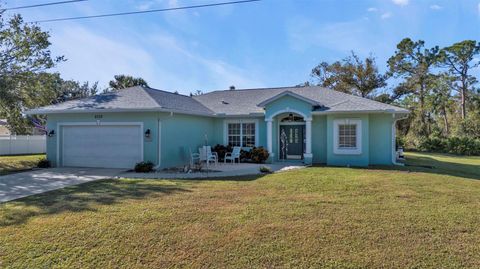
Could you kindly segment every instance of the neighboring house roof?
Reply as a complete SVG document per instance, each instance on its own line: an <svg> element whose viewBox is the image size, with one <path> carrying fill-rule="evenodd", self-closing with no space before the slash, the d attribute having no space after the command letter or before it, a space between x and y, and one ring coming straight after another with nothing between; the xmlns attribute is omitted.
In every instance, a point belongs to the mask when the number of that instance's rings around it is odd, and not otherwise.
<svg viewBox="0 0 480 269"><path fill-rule="evenodd" d="M99 95L83 99L70 101L27 111L28 114L38 114L105 111L168 111L189 114L216 116L222 116L226 115L237 116L263 114L265 105L287 95L297 98L313 105L315 109L313 113L369 112L409 113L406 109L355 96L316 86L306 87L293 87L235 90L214 91L194 97L138 86L114 92Z"/></svg>

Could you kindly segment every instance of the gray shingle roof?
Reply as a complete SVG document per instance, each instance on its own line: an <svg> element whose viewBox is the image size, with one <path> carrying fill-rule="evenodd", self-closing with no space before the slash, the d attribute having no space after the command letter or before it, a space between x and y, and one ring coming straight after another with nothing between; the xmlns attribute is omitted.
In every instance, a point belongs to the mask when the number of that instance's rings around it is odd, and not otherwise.
<svg viewBox="0 0 480 269"><path fill-rule="evenodd" d="M216 91L192 97L144 87L137 86L116 92L103 94L83 99L70 101L33 110L26 112L32 114L74 112L93 110L161 110L192 114L209 115L213 116L230 115L234 116L256 114L263 114L265 110L257 105L287 91L317 102L322 105L317 107L315 111L324 112L363 112L380 111L400 113L407 113L408 111L402 108L347 94L316 86L310 87L294 87Z"/></svg>
<svg viewBox="0 0 480 269"><path fill-rule="evenodd" d="M32 113L37 113L41 114L42 111L49 113L62 112L70 112L94 110L156 110L178 111L184 113L214 115L214 113L196 100L188 96L173 93L139 86L137 86L117 91L98 95L82 99L69 101L62 103L43 107L38 109L32 110Z"/></svg>
<svg viewBox="0 0 480 269"><path fill-rule="evenodd" d="M222 113L230 115L244 115L252 113L263 113L263 109L256 105L262 102L286 91L289 91L315 101L316 101L324 106L317 111L339 112L354 111L354 112L369 111L388 111L399 113L407 113L408 111L402 108L386 104L369 99L355 96L317 86L309 87L292 87L264 89L234 90L216 91L193 97L211 110L217 113Z"/></svg>

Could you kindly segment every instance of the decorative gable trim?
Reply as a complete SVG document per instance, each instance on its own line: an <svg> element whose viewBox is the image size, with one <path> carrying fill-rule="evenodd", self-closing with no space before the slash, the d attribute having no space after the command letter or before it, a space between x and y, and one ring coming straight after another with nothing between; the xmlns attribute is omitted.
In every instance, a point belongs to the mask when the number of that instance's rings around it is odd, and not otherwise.
<svg viewBox="0 0 480 269"><path fill-rule="evenodd" d="M285 91L268 99L256 105L263 108L270 103L279 99L285 96L290 96L315 106L321 105L320 103L316 101L311 99L295 93L290 91Z"/></svg>

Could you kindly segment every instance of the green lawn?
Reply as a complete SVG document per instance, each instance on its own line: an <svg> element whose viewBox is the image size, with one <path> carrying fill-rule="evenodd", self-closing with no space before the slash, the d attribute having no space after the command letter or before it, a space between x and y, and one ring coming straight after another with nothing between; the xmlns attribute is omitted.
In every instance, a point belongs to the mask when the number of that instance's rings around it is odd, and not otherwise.
<svg viewBox="0 0 480 269"><path fill-rule="evenodd" d="M36 167L39 160L45 157L45 155L20 155L16 156L0 156L0 176L8 174L32 169L32 168Z"/></svg>
<svg viewBox="0 0 480 269"><path fill-rule="evenodd" d="M396 170L391 168L362 169L355 168L316 167L259 177L218 180L108 180L81 185L0 205L0 267L44 268L61 267L88 268L103 268L220 267L250 268L254 267L363 268L367 267L404 268L451 268L480 268L480 157L467 158L444 155L412 153L407 155L410 166Z"/></svg>

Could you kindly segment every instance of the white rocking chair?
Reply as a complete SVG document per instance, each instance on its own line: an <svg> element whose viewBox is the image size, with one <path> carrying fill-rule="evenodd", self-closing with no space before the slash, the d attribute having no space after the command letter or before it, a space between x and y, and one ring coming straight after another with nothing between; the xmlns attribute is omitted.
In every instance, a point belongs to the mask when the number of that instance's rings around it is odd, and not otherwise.
<svg viewBox="0 0 480 269"><path fill-rule="evenodd" d="M234 147L232 151L233 152L230 152L226 153L224 158L224 162L225 164L228 159L229 161L230 159L231 163L235 163L235 160L238 159L238 163L240 163L240 157L241 147Z"/></svg>
<svg viewBox="0 0 480 269"><path fill-rule="evenodd" d="M207 165L211 162L215 162L214 163L216 166L218 163L218 155L216 152L212 152L211 150L211 146L204 146L200 148L199 147L200 161L204 161L208 164Z"/></svg>

